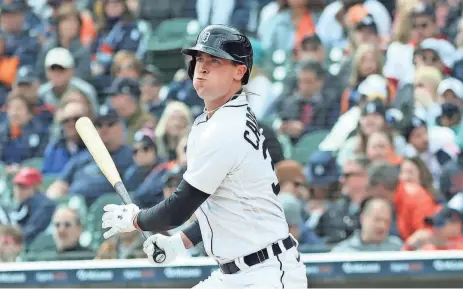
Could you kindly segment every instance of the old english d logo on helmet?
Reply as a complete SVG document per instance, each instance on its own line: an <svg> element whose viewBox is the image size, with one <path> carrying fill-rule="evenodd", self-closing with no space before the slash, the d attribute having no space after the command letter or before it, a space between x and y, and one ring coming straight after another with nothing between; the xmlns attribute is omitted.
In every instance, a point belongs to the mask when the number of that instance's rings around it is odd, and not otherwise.
<svg viewBox="0 0 463 289"><path fill-rule="evenodd" d="M242 84L247 84L253 64L253 51L249 39L235 28L225 25L209 25L202 30L197 38L196 45L193 47L182 50L182 53L192 56L188 70L188 75L192 80L196 63L195 57L198 52L202 52L219 58L226 59L242 64L246 65L247 70L242 79Z"/></svg>

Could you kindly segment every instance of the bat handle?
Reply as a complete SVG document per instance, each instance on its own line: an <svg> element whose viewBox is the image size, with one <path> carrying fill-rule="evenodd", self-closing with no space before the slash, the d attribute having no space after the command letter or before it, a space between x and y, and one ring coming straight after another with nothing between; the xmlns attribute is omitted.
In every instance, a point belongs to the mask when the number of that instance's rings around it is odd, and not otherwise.
<svg viewBox="0 0 463 289"><path fill-rule="evenodd" d="M153 243L154 247L153 260L157 263L159 264L164 262L166 258L166 255L164 250L160 249L157 245ZM149 238L150 234L147 232L142 231L143 236L147 239Z"/></svg>

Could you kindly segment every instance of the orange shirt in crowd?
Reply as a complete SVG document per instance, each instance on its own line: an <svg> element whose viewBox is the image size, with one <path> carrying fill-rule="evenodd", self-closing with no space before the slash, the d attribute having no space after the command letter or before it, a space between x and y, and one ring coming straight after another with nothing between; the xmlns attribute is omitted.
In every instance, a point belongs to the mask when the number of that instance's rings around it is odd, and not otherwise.
<svg viewBox="0 0 463 289"><path fill-rule="evenodd" d="M458 236L459 237L449 239L447 244L444 246L439 246L432 244L426 244L419 248L419 250L463 250L463 237L462 235Z"/></svg>
<svg viewBox="0 0 463 289"><path fill-rule="evenodd" d="M87 46L91 45L91 43L95 40L97 33L97 31L93 20L90 14L86 12L82 12L81 15L82 24L80 33L80 37L82 45Z"/></svg>
<svg viewBox="0 0 463 289"><path fill-rule="evenodd" d="M299 47L301 45L302 41L306 36L310 36L314 34L315 32L315 26L310 12L307 12L301 20L296 28L295 39L295 47Z"/></svg>
<svg viewBox="0 0 463 289"><path fill-rule="evenodd" d="M395 192L394 201L397 217L397 225L400 236L403 240L407 239L417 230L427 228L427 226L424 221L426 217L434 214L437 206L438 206L430 192L418 185L410 183L407 183L400 181L398 186Z"/></svg>

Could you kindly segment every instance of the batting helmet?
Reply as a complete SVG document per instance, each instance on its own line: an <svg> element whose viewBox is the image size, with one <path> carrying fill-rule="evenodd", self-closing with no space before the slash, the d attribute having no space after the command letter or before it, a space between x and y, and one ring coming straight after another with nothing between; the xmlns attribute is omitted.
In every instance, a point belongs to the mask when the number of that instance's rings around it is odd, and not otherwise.
<svg viewBox="0 0 463 289"><path fill-rule="evenodd" d="M219 58L226 59L242 64L246 65L247 70L242 79L242 84L247 84L249 79L253 63L253 53L252 46L248 38L236 29L232 27L224 25L209 25L202 30L198 36L195 46L187 49L182 49L182 53L192 56L188 69L188 75L192 80L196 63L195 57L198 52L202 52Z"/></svg>

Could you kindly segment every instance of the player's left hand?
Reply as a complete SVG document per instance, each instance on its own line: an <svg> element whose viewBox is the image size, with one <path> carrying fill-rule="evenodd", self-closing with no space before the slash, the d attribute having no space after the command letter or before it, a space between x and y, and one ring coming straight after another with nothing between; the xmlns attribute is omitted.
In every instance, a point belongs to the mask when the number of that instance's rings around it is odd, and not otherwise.
<svg viewBox="0 0 463 289"><path fill-rule="evenodd" d="M136 230L134 224L134 220L140 210L135 204L121 205L110 204L105 206L104 209L105 212L102 217L102 229L110 228L110 230L106 231L103 235L105 239L107 239L118 233L129 232Z"/></svg>
<svg viewBox="0 0 463 289"><path fill-rule="evenodd" d="M178 233L171 236L165 236L161 234L156 234L151 236L144 242L143 247L144 252L146 253L150 262L154 264L167 264L172 262L176 257L180 255L187 256L188 254L187 250L184 245L180 233ZM158 259L158 262L154 262L153 255L155 251L155 245L160 249L165 252L165 258L161 263Z"/></svg>

